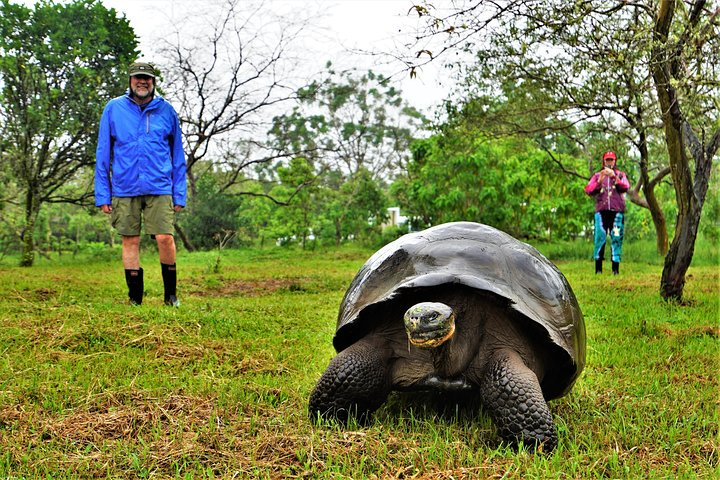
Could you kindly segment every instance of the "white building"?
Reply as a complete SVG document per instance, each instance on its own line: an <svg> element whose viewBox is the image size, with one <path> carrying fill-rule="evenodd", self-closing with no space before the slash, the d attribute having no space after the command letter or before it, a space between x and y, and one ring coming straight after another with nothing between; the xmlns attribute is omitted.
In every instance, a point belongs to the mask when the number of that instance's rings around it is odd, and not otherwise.
<svg viewBox="0 0 720 480"><path fill-rule="evenodd" d="M400 215L400 207L390 207L386 210L388 210L388 220L382 224L382 228L385 228L393 226L397 226L405 224L407 220L407 217Z"/></svg>

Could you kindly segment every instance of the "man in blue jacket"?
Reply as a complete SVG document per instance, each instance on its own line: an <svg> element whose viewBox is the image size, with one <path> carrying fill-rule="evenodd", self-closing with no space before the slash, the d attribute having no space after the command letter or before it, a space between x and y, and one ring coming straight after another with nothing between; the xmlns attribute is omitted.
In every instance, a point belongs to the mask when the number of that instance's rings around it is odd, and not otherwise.
<svg viewBox="0 0 720 480"><path fill-rule="evenodd" d="M176 291L176 249L173 235L175 214L186 206L186 164L178 115L172 106L155 91L156 70L151 63L135 62L129 66L129 89L125 94L108 101L101 118L96 153L95 186L95 203L105 213L111 215L111 224L122 237L122 257L130 302L139 306L142 302L144 285L139 253L141 226L144 222L144 231L157 241L163 279L165 304L179 307Z"/></svg>

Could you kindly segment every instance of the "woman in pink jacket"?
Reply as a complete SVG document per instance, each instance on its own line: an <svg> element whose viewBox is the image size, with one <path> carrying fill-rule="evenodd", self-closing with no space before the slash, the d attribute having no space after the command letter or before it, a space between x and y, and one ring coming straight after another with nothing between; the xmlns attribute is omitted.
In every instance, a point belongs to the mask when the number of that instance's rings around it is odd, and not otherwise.
<svg viewBox="0 0 720 480"><path fill-rule="evenodd" d="M594 245L595 273L601 273L607 234L610 234L611 244L612 274L618 274L624 233L625 194L630 186L626 174L618 169L616 165L617 159L615 152L609 151L602 156L602 169L593 175L584 190L586 194L595 197Z"/></svg>

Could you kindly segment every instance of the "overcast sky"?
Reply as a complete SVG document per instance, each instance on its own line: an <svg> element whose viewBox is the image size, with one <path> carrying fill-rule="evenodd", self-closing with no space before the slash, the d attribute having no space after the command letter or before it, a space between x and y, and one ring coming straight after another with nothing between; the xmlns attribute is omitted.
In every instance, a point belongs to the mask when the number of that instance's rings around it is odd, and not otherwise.
<svg viewBox="0 0 720 480"><path fill-rule="evenodd" d="M400 63L387 64L376 57L350 53L349 49L388 52L399 49L410 40L408 34L418 22L416 14L407 15L415 1L411 0L266 0L267 4L281 12L319 12L313 23L318 27L320 42L307 48L316 51L309 58L314 59L318 65L307 65L308 70L319 71L327 60L332 60L334 64L346 68L351 66L364 70L371 68L375 71L394 76L408 103L429 113L432 106L439 104L446 95L448 82L441 79L439 65L425 68L417 78L411 79ZM181 21L189 15L199 15L215 1L211 0L102 0L103 4L124 14L139 37L141 51L152 56L152 45L157 36L172 31L174 24Z"/></svg>

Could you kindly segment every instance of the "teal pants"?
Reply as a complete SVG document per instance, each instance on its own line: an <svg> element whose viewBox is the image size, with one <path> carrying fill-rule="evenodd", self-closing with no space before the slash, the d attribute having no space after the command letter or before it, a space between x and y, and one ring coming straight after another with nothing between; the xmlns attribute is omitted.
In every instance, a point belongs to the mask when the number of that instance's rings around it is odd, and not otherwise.
<svg viewBox="0 0 720 480"><path fill-rule="evenodd" d="M610 234L611 244L611 260L618 263L621 261L622 244L624 235L624 214L620 212L603 211L595 213L594 231L594 260L604 260L604 249L607 235Z"/></svg>

